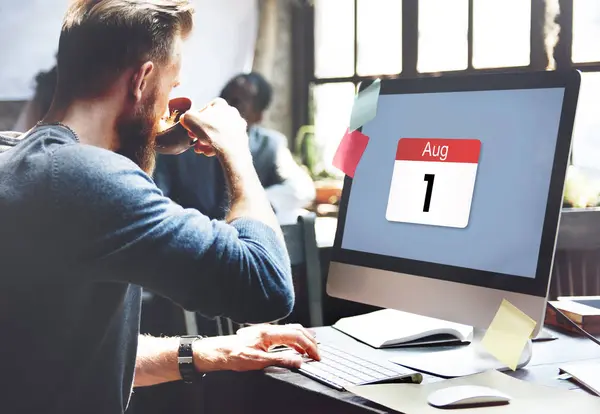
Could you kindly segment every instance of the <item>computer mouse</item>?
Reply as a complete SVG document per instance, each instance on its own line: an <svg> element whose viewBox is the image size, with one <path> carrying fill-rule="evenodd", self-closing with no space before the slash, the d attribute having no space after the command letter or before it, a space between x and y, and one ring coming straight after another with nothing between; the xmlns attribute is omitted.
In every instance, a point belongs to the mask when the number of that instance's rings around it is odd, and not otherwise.
<svg viewBox="0 0 600 414"><path fill-rule="evenodd" d="M470 406L493 405L509 404L511 397L499 391L489 387L466 385L464 386L453 386L437 390L428 395L428 403L433 406L439 408L462 408Z"/></svg>

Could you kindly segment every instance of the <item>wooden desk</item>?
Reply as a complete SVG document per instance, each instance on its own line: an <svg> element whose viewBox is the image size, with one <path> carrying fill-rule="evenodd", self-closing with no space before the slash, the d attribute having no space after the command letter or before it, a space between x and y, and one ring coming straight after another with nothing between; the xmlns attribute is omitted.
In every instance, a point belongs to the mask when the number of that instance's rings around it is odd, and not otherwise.
<svg viewBox="0 0 600 414"><path fill-rule="evenodd" d="M340 392L323 385L299 374L285 369L272 368L263 373L249 373L239 374L225 373L213 376L207 382L205 390L205 413L273 413L300 414L341 413L345 414L364 413L393 413L389 410L346 392ZM577 337L548 329L559 338L553 341L534 343L533 359L527 368L507 374L525 380L549 386L577 390L573 392L584 392L571 382L556 379L559 373L559 367L562 363L590 360L600 360L600 347L585 338ZM331 328L317 328L317 335L322 341L331 342L346 349L365 356L374 355L388 358L403 352L416 352L403 350L376 350L358 342ZM440 379L426 375L425 381L439 381Z"/></svg>

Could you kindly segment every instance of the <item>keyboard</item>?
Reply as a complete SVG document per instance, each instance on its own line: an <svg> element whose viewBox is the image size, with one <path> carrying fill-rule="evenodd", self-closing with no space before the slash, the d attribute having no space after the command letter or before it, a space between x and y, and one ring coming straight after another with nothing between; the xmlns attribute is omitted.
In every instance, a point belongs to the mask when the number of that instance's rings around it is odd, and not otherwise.
<svg viewBox="0 0 600 414"><path fill-rule="evenodd" d="M320 343L319 350L321 362L306 358L299 369L300 373L312 379L341 391L345 391L347 386L382 383L402 382L411 383L420 383L423 379L422 375L391 363L374 362L355 356L329 344Z"/></svg>

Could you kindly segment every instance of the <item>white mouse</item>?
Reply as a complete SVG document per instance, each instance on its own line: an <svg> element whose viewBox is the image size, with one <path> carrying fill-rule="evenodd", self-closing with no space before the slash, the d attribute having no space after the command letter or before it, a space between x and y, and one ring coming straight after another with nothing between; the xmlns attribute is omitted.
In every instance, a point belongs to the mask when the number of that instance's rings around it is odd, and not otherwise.
<svg viewBox="0 0 600 414"><path fill-rule="evenodd" d="M507 404L511 399L511 397L497 390L488 387L480 386L464 385L466 386L453 386L446 388L440 389L429 394L428 399L428 403L433 406L439 408L446 408L461 407L477 405L486 405Z"/></svg>

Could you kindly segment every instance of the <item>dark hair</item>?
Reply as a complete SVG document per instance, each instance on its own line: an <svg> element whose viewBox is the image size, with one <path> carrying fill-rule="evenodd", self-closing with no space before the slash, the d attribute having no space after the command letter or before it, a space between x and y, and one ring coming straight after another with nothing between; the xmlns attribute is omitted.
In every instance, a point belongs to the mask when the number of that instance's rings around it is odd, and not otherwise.
<svg viewBox="0 0 600 414"><path fill-rule="evenodd" d="M271 102L273 92L272 87L268 81L259 73L255 72L244 74L240 74L231 79L223 89L221 93L221 97L225 97L232 88L237 84L244 83L248 83L254 87L254 109L261 112L266 110L269 106Z"/></svg>
<svg viewBox="0 0 600 414"><path fill-rule="evenodd" d="M122 71L151 59L159 64L167 62L172 52L175 35L187 36L193 28L193 9L188 0L75 0L67 11L62 27L57 58L58 72L57 99L88 98L102 94L119 75Z"/></svg>
<svg viewBox="0 0 600 414"><path fill-rule="evenodd" d="M35 80L36 85L33 100L38 109L41 116L43 117L48 111L51 105L56 88L57 78L57 68L56 65L47 71L41 71L36 75Z"/></svg>

